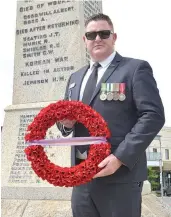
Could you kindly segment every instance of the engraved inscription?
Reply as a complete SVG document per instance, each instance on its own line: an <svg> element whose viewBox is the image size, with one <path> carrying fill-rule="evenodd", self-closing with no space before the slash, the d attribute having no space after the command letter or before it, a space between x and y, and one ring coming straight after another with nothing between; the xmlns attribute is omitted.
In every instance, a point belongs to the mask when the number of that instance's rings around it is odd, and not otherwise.
<svg viewBox="0 0 171 217"><path fill-rule="evenodd" d="M85 1L81 2L73 0L53 1L49 1L39 2L35 0L27 0L25 1L18 1L17 13L16 38L15 72L14 77L14 103L16 104L43 101L49 101L58 100L64 97L64 94L67 81L70 75L80 67L86 64L86 59L90 56L84 51L80 51L84 47L84 43L80 36L84 34L84 29L79 26L83 23L81 19L85 18L92 13L101 11L101 2L97 1ZM84 14L80 11L83 4Z"/></svg>
<svg viewBox="0 0 171 217"><path fill-rule="evenodd" d="M43 183L43 180L39 179L32 169L29 161L28 161L24 152L24 149L29 145L25 142L24 138L28 125L32 122L36 115L37 114L21 114L19 119L20 119L19 127L18 131L17 140L17 144L14 158L13 163L11 167L10 175L8 181L10 183L18 183L24 184L39 183ZM53 162L56 157L56 151L53 147L49 146L45 146L44 149L47 155L52 161ZM59 138L60 136L58 130L57 132L57 127L55 127L56 131L52 130L51 128L47 131L46 136L46 138L51 139Z"/></svg>
<svg viewBox="0 0 171 217"><path fill-rule="evenodd" d="M25 133L27 128L28 124L31 123L35 115L20 115L20 124L18 132L18 143L17 141L16 151L10 174L8 182L11 183L31 183L32 181L32 177L33 171L31 168L24 152L24 150L27 146L27 145L24 140Z"/></svg>

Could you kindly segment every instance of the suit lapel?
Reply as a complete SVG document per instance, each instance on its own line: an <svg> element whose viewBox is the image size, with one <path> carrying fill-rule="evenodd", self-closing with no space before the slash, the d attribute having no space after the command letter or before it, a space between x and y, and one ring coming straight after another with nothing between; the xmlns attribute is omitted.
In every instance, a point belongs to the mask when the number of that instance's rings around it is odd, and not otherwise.
<svg viewBox="0 0 171 217"><path fill-rule="evenodd" d="M116 54L114 58L104 74L98 84L93 94L89 104L91 103L100 90L101 88L101 83L105 83L112 73L115 71L119 64L122 58L123 57L116 52Z"/></svg>
<svg viewBox="0 0 171 217"><path fill-rule="evenodd" d="M76 88L76 92L75 90L76 96L74 98L76 99L74 100L79 100L80 91L82 82L85 74L87 71L89 67L89 65L87 65L83 67L77 74L77 78L75 79L77 79L76 84L77 84L75 88Z"/></svg>

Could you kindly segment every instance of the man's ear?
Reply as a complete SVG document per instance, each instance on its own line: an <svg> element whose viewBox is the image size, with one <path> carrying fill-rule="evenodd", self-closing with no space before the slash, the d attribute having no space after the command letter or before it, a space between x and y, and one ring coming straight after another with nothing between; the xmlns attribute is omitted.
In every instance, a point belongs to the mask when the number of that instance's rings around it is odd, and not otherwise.
<svg viewBox="0 0 171 217"><path fill-rule="evenodd" d="M115 32L113 35L114 43L117 39L117 34Z"/></svg>

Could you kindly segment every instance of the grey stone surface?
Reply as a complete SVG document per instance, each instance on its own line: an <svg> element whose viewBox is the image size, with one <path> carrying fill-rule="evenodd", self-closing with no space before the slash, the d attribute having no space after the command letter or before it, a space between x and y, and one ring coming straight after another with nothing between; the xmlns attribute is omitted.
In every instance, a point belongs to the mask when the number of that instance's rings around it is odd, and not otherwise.
<svg viewBox="0 0 171 217"><path fill-rule="evenodd" d="M34 200L35 198L39 200L68 200L71 198L71 194L72 188L58 187L18 187L2 187L1 190L1 196L4 200L4 198L15 199L25 199Z"/></svg>
<svg viewBox="0 0 171 217"><path fill-rule="evenodd" d="M52 200L2 200L2 217L72 217L71 206L70 201ZM154 195L152 194L148 194L150 195L144 195L143 197L142 210L142 217L171 217L171 207L167 206L167 205L164 201L162 204L161 200ZM171 202L171 198L169 198L170 200Z"/></svg>
<svg viewBox="0 0 171 217"><path fill-rule="evenodd" d="M72 217L70 202L71 201L54 201L50 200L52 201L30 201L27 206L24 212L22 217Z"/></svg>
<svg viewBox="0 0 171 217"><path fill-rule="evenodd" d="M2 217L72 217L70 201L56 201L50 200L52 201L46 200L42 201L38 200L31 200L33 201L27 200L2 200L1 205L2 203Z"/></svg>
<svg viewBox="0 0 171 217"><path fill-rule="evenodd" d="M27 205L28 205L29 200L28 202L28 200L9 200L5 199L7 200L1 200L1 216L4 217L22 217Z"/></svg>
<svg viewBox="0 0 171 217"><path fill-rule="evenodd" d="M171 217L171 207L167 206L169 205L160 199L162 198L157 197L153 194L149 194L151 195L145 195L143 196L142 211L142 217Z"/></svg>

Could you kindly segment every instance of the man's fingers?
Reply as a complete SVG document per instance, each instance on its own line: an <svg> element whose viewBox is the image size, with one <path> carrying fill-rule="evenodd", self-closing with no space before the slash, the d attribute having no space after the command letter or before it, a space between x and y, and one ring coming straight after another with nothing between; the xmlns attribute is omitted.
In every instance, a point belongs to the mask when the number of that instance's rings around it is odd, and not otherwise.
<svg viewBox="0 0 171 217"><path fill-rule="evenodd" d="M107 158L106 158L97 166L100 168L104 167L109 163L109 159Z"/></svg>
<svg viewBox="0 0 171 217"><path fill-rule="evenodd" d="M102 177L106 176L107 172L106 169L104 169L102 170L93 177L93 178Z"/></svg>

